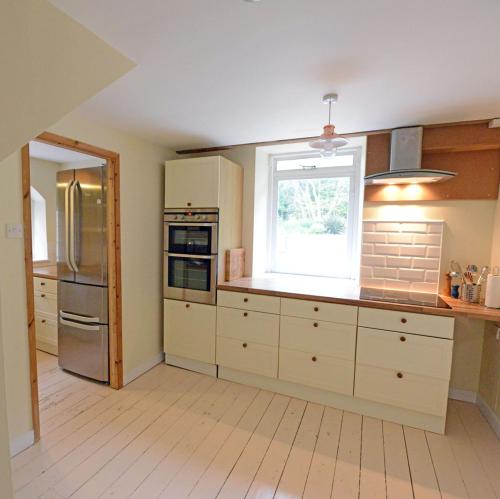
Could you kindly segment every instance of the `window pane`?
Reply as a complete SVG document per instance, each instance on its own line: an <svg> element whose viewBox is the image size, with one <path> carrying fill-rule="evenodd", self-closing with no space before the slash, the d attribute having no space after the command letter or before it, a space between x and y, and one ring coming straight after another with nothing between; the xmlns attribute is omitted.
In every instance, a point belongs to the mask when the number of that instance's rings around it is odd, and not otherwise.
<svg viewBox="0 0 500 499"><path fill-rule="evenodd" d="M33 261L44 261L48 260L48 244L47 240L46 213L46 202L44 198L35 188L31 187L31 207L32 229L32 243Z"/></svg>
<svg viewBox="0 0 500 499"><path fill-rule="evenodd" d="M341 154L330 158L313 157L296 159L277 159L276 166L277 171L292 170L303 170L328 167L351 166L353 165L354 158L353 154Z"/></svg>
<svg viewBox="0 0 500 499"><path fill-rule="evenodd" d="M348 219L350 184L350 177L330 178L282 180L278 182L278 206L276 234L276 247L274 271L296 273L311 275L323 275L348 278L350 270L347 229Z"/></svg>

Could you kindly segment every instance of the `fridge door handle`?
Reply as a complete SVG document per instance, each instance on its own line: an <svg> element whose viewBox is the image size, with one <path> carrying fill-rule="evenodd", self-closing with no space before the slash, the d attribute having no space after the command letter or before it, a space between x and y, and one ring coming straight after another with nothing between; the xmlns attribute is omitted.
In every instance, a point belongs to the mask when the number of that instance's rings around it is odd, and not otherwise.
<svg viewBox="0 0 500 499"><path fill-rule="evenodd" d="M74 181L70 181L67 185L65 189L65 198L64 196L65 204L65 260L66 264L71 271L75 271L71 263L70 256L71 249L70 247L71 219L70 192Z"/></svg>
<svg viewBox="0 0 500 499"><path fill-rule="evenodd" d="M65 319L72 320L85 323L98 323L100 322L99 317L95 317L83 316L75 314L74 314L60 310L60 315L61 319Z"/></svg>
<svg viewBox="0 0 500 499"><path fill-rule="evenodd" d="M70 191L70 230L69 237L70 243L69 258L72 269L76 272L80 272L76 262L75 243L77 227L75 223L75 209L76 203L75 192L79 187L79 181L75 181L71 184Z"/></svg>
<svg viewBox="0 0 500 499"><path fill-rule="evenodd" d="M76 322L71 321L61 318L59 319L60 323L60 324L88 331L99 331L101 326L97 325L83 324Z"/></svg>

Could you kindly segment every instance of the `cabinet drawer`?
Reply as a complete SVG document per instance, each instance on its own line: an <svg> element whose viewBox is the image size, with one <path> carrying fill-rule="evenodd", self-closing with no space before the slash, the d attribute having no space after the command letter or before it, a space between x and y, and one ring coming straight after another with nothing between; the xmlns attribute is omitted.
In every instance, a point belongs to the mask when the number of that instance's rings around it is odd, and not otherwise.
<svg viewBox="0 0 500 499"><path fill-rule="evenodd" d="M34 288L36 291L52 293L57 295L57 280L35 277L33 279L34 284Z"/></svg>
<svg viewBox="0 0 500 499"><path fill-rule="evenodd" d="M280 314L280 298L272 296L245 293L225 291L220 290L217 294L217 301L218 305L225 307L241 309L275 314Z"/></svg>
<svg viewBox="0 0 500 499"><path fill-rule="evenodd" d="M232 338L220 337L217 338L217 363L218 365L270 377L276 378L278 369L278 348L272 346L249 342Z"/></svg>
<svg viewBox="0 0 500 499"><path fill-rule="evenodd" d="M34 293L35 311L40 312L48 313L57 316L57 295L52 293L36 291Z"/></svg>
<svg viewBox="0 0 500 499"><path fill-rule="evenodd" d="M273 346L277 346L279 341L280 319L278 315L221 307L217 307L217 335L237 339Z"/></svg>
<svg viewBox="0 0 500 499"><path fill-rule="evenodd" d="M406 372L380 368L358 364L356 370L355 396L361 398L416 411L439 416L446 416L449 382L442 379L427 377Z"/></svg>
<svg viewBox="0 0 500 499"><path fill-rule="evenodd" d="M354 306L311 301L285 298L283 298L281 305L281 313L282 315L327 321L356 325L357 321L357 314L358 308Z"/></svg>
<svg viewBox="0 0 500 499"><path fill-rule="evenodd" d="M170 300L164 300L164 344L166 353L211 364L215 363L216 306Z"/></svg>
<svg viewBox="0 0 500 499"><path fill-rule="evenodd" d="M450 317L437 316L379 309L363 308L359 308L359 316L358 325L370 328L390 330L451 339L453 339L454 319Z"/></svg>
<svg viewBox="0 0 500 499"><path fill-rule="evenodd" d="M417 335L364 328L360 326L358 330L357 353L357 362L361 364L409 372L426 376L450 380L453 344L453 340L426 337Z"/></svg>
<svg viewBox="0 0 500 499"><path fill-rule="evenodd" d="M57 321L46 317L46 316L38 313L35 317L36 343L38 349L57 355L58 339L58 332Z"/></svg>
<svg viewBox="0 0 500 499"><path fill-rule="evenodd" d="M280 326L280 346L294 350L311 353L318 353L348 360L354 360L356 340L356 326L352 325L292 317L282 316Z"/></svg>
<svg viewBox="0 0 500 499"><path fill-rule="evenodd" d="M343 359L331 357L320 353L315 355L299 351L280 348L279 365L279 378L287 381L344 394L353 395L354 366L354 362Z"/></svg>

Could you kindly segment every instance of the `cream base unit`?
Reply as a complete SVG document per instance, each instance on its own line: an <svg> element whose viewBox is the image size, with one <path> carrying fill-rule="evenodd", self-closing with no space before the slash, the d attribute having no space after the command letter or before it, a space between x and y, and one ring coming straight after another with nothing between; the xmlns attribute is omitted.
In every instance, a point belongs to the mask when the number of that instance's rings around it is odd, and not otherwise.
<svg viewBox="0 0 500 499"><path fill-rule="evenodd" d="M36 348L40 350L54 355L58 355L58 337L57 314L57 280L35 277L34 276L35 315Z"/></svg>
<svg viewBox="0 0 500 499"><path fill-rule="evenodd" d="M444 433L453 345L454 318L376 309L360 308L356 306L277 297L242 292L220 291L218 295L217 346L217 359L219 377L359 413L439 433ZM279 334L276 324L279 319Z"/></svg>
<svg viewBox="0 0 500 499"><path fill-rule="evenodd" d="M164 300L164 346L167 363L209 374L215 374L216 312L216 306L172 300ZM187 361L182 365L182 359Z"/></svg>

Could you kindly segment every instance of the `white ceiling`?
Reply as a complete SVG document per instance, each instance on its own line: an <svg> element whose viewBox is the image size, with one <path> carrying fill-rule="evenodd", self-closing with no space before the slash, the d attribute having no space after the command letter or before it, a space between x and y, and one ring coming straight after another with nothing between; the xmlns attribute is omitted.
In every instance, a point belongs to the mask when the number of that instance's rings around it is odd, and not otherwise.
<svg viewBox="0 0 500 499"><path fill-rule="evenodd" d="M29 144L30 157L61 163L84 162L97 159L95 157L67 149L36 141L31 141Z"/></svg>
<svg viewBox="0 0 500 499"><path fill-rule="evenodd" d="M102 122L176 149L303 137L319 134L327 116L327 110L320 100L325 92L339 92L340 99L334 110L334 122L341 133L409 125L485 118L500 116L500 69L498 52L500 45L500 3L495 0L421 0L417 1L385 0L262 0L256 3L232 0L50 0L56 5L136 62L137 67L82 106L81 111L98 119Z"/></svg>

